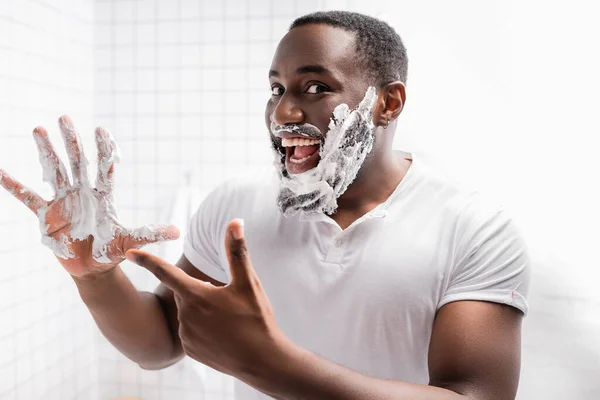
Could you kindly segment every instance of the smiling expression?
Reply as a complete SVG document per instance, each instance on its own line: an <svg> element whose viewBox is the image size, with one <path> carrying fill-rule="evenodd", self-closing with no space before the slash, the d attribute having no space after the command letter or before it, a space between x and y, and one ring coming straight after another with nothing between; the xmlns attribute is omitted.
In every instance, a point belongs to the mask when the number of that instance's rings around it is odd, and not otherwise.
<svg viewBox="0 0 600 400"><path fill-rule="evenodd" d="M343 103L348 104L351 108L356 107L363 98L369 83L364 73L364 67L357 61L354 34L343 29L322 24L310 24L293 29L284 36L275 53L269 74L271 96L266 106L265 121L269 129L273 147L286 157L283 161L288 173L297 174L305 172L317 166L320 160L319 151L335 107Z"/></svg>

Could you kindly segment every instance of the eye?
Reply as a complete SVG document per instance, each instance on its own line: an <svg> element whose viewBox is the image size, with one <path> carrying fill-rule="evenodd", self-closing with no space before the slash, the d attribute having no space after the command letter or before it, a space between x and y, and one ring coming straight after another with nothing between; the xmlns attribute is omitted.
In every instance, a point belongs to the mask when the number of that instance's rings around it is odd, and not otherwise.
<svg viewBox="0 0 600 400"><path fill-rule="evenodd" d="M275 96L281 96L283 93L283 88L280 86L275 85L271 87L272 95Z"/></svg>
<svg viewBox="0 0 600 400"><path fill-rule="evenodd" d="M317 94L322 93L328 91L328 88L325 86L321 84L311 84L306 91L306 93L313 94Z"/></svg>

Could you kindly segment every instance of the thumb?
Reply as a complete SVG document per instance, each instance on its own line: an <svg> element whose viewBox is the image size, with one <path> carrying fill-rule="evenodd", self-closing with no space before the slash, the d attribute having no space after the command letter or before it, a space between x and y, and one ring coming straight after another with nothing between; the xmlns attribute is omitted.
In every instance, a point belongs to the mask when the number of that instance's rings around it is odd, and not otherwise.
<svg viewBox="0 0 600 400"><path fill-rule="evenodd" d="M169 240L175 240L179 238L179 229L172 225L148 225L133 229L128 230L124 245L124 250L135 248L140 248L148 244Z"/></svg>
<svg viewBox="0 0 600 400"><path fill-rule="evenodd" d="M242 286L251 287L256 276L249 257L243 229L244 225L243 219L235 219L228 224L225 242L225 247L232 277L231 281L231 285L236 286Z"/></svg>

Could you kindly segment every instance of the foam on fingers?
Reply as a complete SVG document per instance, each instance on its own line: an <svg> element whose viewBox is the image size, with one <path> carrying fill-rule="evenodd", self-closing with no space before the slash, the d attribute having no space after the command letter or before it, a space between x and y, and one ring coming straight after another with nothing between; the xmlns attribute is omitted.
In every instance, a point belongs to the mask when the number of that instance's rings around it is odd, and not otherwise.
<svg viewBox="0 0 600 400"><path fill-rule="evenodd" d="M20 201L31 210L37 214L41 208L45 206L46 202L36 193L32 190L26 187L16 180L5 171L0 169L0 185L12 195Z"/></svg>
<svg viewBox="0 0 600 400"><path fill-rule="evenodd" d="M121 160L118 147L113 137L108 130L102 127L98 127L95 131L95 135L98 152L98 163L96 185L96 189L109 193L112 192L114 185L113 173L114 169L113 165Z"/></svg>
<svg viewBox="0 0 600 400"><path fill-rule="evenodd" d="M85 156L79 135L74 126L70 117L64 115L59 120L59 125L64 142L66 147L66 151L70 162L73 178L73 186L89 186L89 181L87 169L89 162Z"/></svg>
<svg viewBox="0 0 600 400"><path fill-rule="evenodd" d="M59 194L67 190L70 185L69 182L65 166L58 157L50 141L46 130L42 127L36 127L33 132L33 136L37 146L39 155L39 161L43 170L43 180L50 184L55 194Z"/></svg>
<svg viewBox="0 0 600 400"><path fill-rule="evenodd" d="M123 248L124 242L142 245L160 241L178 239L179 231L176 227L166 225L146 226L133 230L128 230L119 223L112 193L112 173L115 163L119 161L119 152L113 137L106 129L100 127L96 129L96 140L99 156L99 175L97 188L91 187L87 174L87 160L78 134L69 116L62 116L59 120L60 129L66 146L73 174L73 185L69 185L68 176L64 165L57 156L44 128L39 127L34 130L34 136L40 155L40 161L44 170L44 180L50 183L55 190L55 197L51 202L47 202L31 190L25 187L0 168L0 185L36 213L42 237L42 244L50 248L57 257L64 259L91 256L97 263L114 264L128 247ZM90 241L92 254L76 254L72 244L77 241Z"/></svg>
<svg viewBox="0 0 600 400"><path fill-rule="evenodd" d="M149 243L158 242L156 241L174 240L179 238L179 229L172 225L168 225L159 224L155 225L147 225L131 230L130 233L131 237L138 241Z"/></svg>

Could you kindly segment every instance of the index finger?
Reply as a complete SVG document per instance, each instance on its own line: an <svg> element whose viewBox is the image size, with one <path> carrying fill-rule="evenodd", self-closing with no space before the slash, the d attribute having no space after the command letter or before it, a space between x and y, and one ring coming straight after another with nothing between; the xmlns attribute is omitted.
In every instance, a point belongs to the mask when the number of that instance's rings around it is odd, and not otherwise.
<svg viewBox="0 0 600 400"><path fill-rule="evenodd" d="M130 261L145 268L158 278L164 284L175 293L182 293L191 292L197 289L196 280L177 267L170 264L164 260L147 252L139 250L130 250L126 252L126 258Z"/></svg>
<svg viewBox="0 0 600 400"><path fill-rule="evenodd" d="M7 174L4 170L0 169L0 185L6 189L10 193L24 204L37 215L40 208L46 206L47 202L32 190L26 187Z"/></svg>

